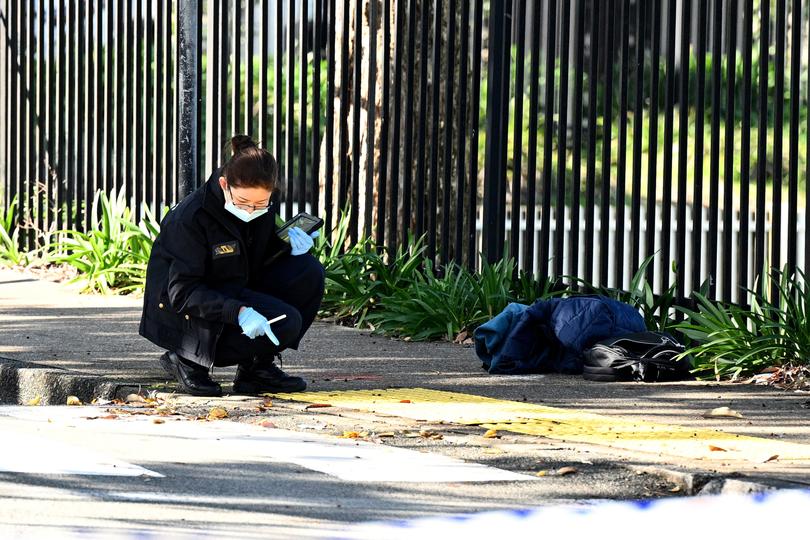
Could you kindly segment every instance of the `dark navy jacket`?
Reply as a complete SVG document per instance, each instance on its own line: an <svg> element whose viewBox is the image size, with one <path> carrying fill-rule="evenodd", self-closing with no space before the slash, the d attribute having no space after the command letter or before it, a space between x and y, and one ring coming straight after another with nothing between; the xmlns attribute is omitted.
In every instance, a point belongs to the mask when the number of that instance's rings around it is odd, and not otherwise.
<svg viewBox="0 0 810 540"><path fill-rule="evenodd" d="M518 374L552 372L582 373L582 352L600 340L646 330L643 318L632 306L602 296L579 296L561 299L539 300L532 305L511 304L500 314L474 331L475 350L485 369L494 374Z"/></svg>

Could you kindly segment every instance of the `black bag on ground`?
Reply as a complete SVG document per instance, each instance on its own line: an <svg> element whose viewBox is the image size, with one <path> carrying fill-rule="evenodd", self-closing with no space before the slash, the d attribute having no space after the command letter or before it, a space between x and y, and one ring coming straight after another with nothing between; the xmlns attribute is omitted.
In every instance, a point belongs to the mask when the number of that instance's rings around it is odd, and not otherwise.
<svg viewBox="0 0 810 540"><path fill-rule="evenodd" d="M583 353L584 359L583 375L585 379L595 381L638 381L649 382L694 379L690 372L692 365L689 357L677 358L686 348L674 338L666 333L648 331L628 334L617 338L612 338L597 342L594 346Z"/></svg>

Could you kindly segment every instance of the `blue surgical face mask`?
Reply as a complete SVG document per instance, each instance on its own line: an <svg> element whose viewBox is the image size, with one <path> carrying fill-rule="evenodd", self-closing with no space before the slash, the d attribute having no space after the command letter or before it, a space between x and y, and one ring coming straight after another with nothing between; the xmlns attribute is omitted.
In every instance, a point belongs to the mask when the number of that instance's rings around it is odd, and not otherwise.
<svg viewBox="0 0 810 540"><path fill-rule="evenodd" d="M252 213L242 208L237 207L233 202L229 186L228 188L228 192L230 196L231 200L227 201L224 206L225 210L229 212L244 222L249 222L267 213L268 209L267 207L263 208L254 209Z"/></svg>
<svg viewBox="0 0 810 540"><path fill-rule="evenodd" d="M266 208L254 210L252 213L240 208L237 208L232 201L227 201L224 206L225 210L226 210L244 222L249 222L267 213L268 209Z"/></svg>

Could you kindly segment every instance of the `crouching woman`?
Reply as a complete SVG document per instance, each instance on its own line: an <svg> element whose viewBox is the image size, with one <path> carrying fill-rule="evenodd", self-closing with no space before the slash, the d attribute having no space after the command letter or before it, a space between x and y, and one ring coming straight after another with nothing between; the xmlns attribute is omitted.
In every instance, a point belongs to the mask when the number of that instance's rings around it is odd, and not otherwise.
<svg viewBox="0 0 810 540"><path fill-rule="evenodd" d="M159 359L163 368L175 378L181 391L198 396L221 396L221 386L210 377L211 366L238 366L233 387L234 393L248 394L303 391L307 385L302 378L286 374L277 364L281 352L288 348L296 349L316 316L324 291L324 269L309 252L314 240L300 229L291 229L289 245L276 236L276 205L274 198L278 184L278 168L274 157L245 135L231 139L232 156L222 168L214 172L205 184L188 196L168 213L161 223L161 231L154 244L148 265L140 335L168 351Z"/></svg>

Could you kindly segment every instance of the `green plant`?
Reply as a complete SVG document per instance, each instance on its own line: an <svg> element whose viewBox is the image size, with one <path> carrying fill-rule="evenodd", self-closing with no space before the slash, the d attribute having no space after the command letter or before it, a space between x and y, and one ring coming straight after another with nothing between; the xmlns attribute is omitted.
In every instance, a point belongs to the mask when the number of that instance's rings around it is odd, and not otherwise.
<svg viewBox="0 0 810 540"><path fill-rule="evenodd" d="M694 342L684 354L692 355L696 370L699 374L713 376L717 379L727 377L734 379L760 372L763 368L787 365L810 365L810 292L805 274L798 269L793 273L774 271L770 279L777 292L777 297L769 300L750 291L751 299L750 308L713 302L700 293L693 294L698 304L697 310L679 308L688 318L676 327Z"/></svg>
<svg viewBox="0 0 810 540"><path fill-rule="evenodd" d="M15 224L17 205L17 199L15 195L7 211L0 207L0 260L15 265L24 264L27 260L27 255L19 249L19 230Z"/></svg>
<svg viewBox="0 0 810 540"><path fill-rule="evenodd" d="M79 272L72 282L82 282L86 291L96 291L106 294L114 292L119 293L141 292L144 288L146 268L153 243L159 231L159 224L146 205L144 218L138 224L130 209L126 206L123 192L109 197L99 190L94 197L92 208L92 231L63 230L55 232L56 240L47 246L49 262L73 266Z"/></svg>
<svg viewBox="0 0 810 540"><path fill-rule="evenodd" d="M427 260L423 274L418 274L413 282L407 287L395 290L381 300L381 309L369 315L369 319L381 332L401 336L406 336L415 341L436 339L444 337L451 341L463 330L469 328L472 322L486 318L481 307L480 291L473 277L467 270L451 262L445 269L444 275L440 277L434 270L431 263Z"/></svg>

